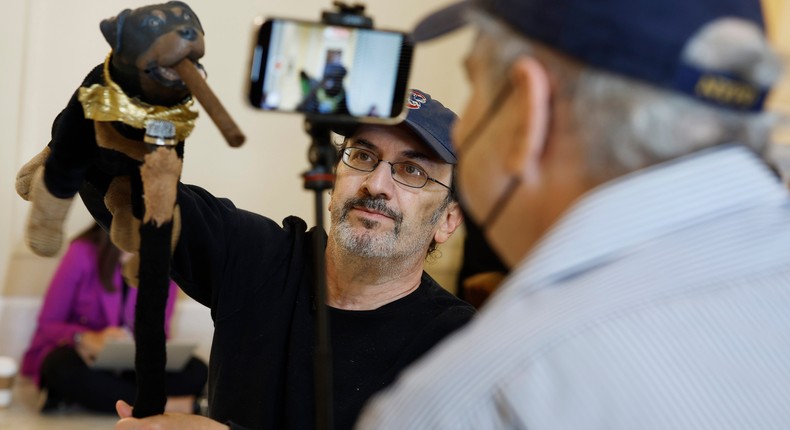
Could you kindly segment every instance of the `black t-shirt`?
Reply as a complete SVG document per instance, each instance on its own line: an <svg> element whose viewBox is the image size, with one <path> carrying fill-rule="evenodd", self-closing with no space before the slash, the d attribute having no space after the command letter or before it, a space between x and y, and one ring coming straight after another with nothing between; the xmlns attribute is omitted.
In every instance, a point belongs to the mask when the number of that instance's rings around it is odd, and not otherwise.
<svg viewBox="0 0 790 430"><path fill-rule="evenodd" d="M308 231L304 221L295 217L286 218L281 226L268 218L236 208L229 200L216 198L199 187L179 185L178 203L181 209L182 229L173 258L173 278L189 296L210 308L215 328L209 366L209 415L216 420L252 429L314 429L314 388L313 367L315 311L312 290L313 235L326 233L315 229ZM334 395L334 429L351 428L365 401L374 393L394 380L400 371L418 358L444 337L467 322L475 310L443 289L424 272L421 285L410 295L371 311L347 311L329 308L332 343ZM100 200L107 183L106 178L93 177L94 188L82 187L83 200L97 219L108 216Z"/></svg>
<svg viewBox="0 0 790 430"><path fill-rule="evenodd" d="M330 319L332 338L335 411L335 429L351 428L364 403L372 394L391 383L401 370L417 359L444 337L464 323L472 316L473 310L468 305L462 304L424 273L421 286L408 296L371 311L348 311L330 308Z"/></svg>

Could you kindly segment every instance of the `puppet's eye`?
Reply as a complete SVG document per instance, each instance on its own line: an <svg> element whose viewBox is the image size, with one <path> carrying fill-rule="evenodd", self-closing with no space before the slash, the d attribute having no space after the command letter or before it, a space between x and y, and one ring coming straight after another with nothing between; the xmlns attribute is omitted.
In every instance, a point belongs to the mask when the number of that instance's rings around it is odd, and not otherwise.
<svg viewBox="0 0 790 430"><path fill-rule="evenodd" d="M163 24L163 22L160 18L152 16L149 16L144 20L143 25L147 27L151 27L154 28L158 27Z"/></svg>

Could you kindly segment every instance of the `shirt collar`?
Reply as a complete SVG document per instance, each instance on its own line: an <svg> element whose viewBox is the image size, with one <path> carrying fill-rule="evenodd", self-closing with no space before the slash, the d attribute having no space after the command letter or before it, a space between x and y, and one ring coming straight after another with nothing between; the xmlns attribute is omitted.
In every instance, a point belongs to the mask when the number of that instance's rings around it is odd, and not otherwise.
<svg viewBox="0 0 790 430"><path fill-rule="evenodd" d="M574 276L626 253L643 243L697 223L737 210L762 205L781 205L787 203L787 191L775 173L751 150L741 145L729 144L700 151L690 155L629 174L593 189L580 199L555 225L536 246L531 254L515 270L520 283L528 283L530 292L544 285Z"/></svg>

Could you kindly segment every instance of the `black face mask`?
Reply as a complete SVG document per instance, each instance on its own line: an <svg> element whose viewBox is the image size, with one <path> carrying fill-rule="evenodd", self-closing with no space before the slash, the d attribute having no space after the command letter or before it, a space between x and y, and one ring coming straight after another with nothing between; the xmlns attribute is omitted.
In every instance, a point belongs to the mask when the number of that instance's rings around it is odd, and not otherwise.
<svg viewBox="0 0 790 430"><path fill-rule="evenodd" d="M485 131L490 123L489 119L497 115L499 111L511 93L510 88L509 81L506 81L492 102L487 108L485 113L479 121L472 127L471 131L459 146L459 150L466 151L478 140L477 137ZM498 197L489 213L478 223L479 227L485 232L495 222L521 182L521 176L511 176L508 184L504 192ZM462 201L463 205L468 208L469 206L463 197L463 193L459 193L459 197Z"/></svg>

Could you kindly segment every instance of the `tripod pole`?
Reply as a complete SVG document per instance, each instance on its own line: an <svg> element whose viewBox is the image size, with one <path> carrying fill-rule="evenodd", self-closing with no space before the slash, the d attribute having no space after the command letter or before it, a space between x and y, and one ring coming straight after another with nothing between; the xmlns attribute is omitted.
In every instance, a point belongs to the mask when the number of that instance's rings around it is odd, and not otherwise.
<svg viewBox="0 0 790 430"><path fill-rule="evenodd" d="M315 191L315 203L316 231L313 237L314 283L314 304L316 311L316 322L315 326L316 340L314 363L315 387L315 408L316 430L331 430L333 426L332 365L328 310L326 304L327 298L325 249L326 251L326 237L323 233L324 215L323 192L332 188L334 180L333 169L337 152L331 143L329 128L314 124L308 118L305 128L312 138L308 156L313 168L303 175L305 188Z"/></svg>
<svg viewBox="0 0 790 430"><path fill-rule="evenodd" d="M314 256L316 327L316 348L314 360L316 411L316 430L333 430L333 402L331 350L328 311L326 304L326 264L325 260L326 236L317 231L314 237ZM314 190L317 228L323 229L323 192L332 188L334 183L334 167L336 163L337 149L331 144L329 122L321 121L321 117L307 115L304 128L312 138L308 156L313 168L304 174L305 188ZM334 1L335 11L325 11L322 15L322 21L327 24L366 28L373 28L373 20L364 15L364 6L360 4L350 6L340 1Z"/></svg>

